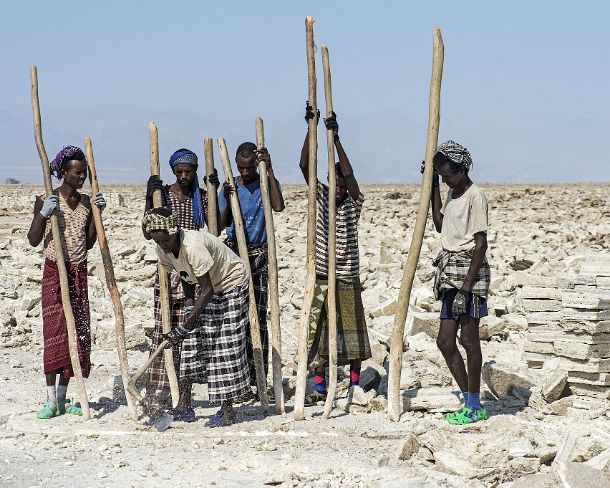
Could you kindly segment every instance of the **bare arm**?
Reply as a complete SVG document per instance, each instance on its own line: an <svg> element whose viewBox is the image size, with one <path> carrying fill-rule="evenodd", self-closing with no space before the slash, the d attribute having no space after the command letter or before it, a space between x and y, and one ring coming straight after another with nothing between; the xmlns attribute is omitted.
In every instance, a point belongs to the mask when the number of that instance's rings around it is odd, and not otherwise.
<svg viewBox="0 0 610 488"><path fill-rule="evenodd" d="M487 244L486 232L479 232L474 235L475 245L474 253L470 263L466 278L462 286L463 290L470 292L475 281L478 273L484 261L488 245Z"/></svg>
<svg viewBox="0 0 610 488"><path fill-rule="evenodd" d="M303 175L307 184L309 184L309 176L308 172L309 164L309 129L306 134L305 138L301 152L300 161L299 165Z"/></svg>
<svg viewBox="0 0 610 488"><path fill-rule="evenodd" d="M86 248L88 250L92 249L97 239L97 236L95 224L92 213L89 214L89 220L87 225Z"/></svg>
<svg viewBox="0 0 610 488"><path fill-rule="evenodd" d="M185 320L183 327L190 331L194 328L199 317L202 313L205 307L209 302L213 294L213 288L209 273L197 278L197 279L201 289L201 293L194 302L194 307L190 315ZM190 298L193 299L194 293L194 285L187 283L187 287L185 287L185 295L188 299L189 295L186 293L191 293ZM186 291L190 288L190 291Z"/></svg>
<svg viewBox="0 0 610 488"><path fill-rule="evenodd" d="M337 152L341 173L345 181L348 193L349 193L353 200L357 200L360 195L359 185L354 175L352 167L345 151L340 141L338 136L335 136L335 145Z"/></svg>
<svg viewBox="0 0 610 488"><path fill-rule="evenodd" d="M231 200L231 195L234 190L235 192L234 186L228 182L224 182L223 185L224 198L226 203L225 209L221 212L219 210L219 232L223 231L221 230L231 226L233 221L232 215Z"/></svg>
<svg viewBox="0 0 610 488"><path fill-rule="evenodd" d="M270 194L271 207L276 212L284 211L285 205L282 193L274 174L273 168L271 162L270 154L266 148L263 147L257 151L257 158L258 162L265 161L268 177L268 182Z"/></svg>
<svg viewBox="0 0 610 488"><path fill-rule="evenodd" d="M443 218L443 214L441 213L442 203L440 195L440 190L437 177L436 183L433 179L431 199L432 207L432 215L435 228L437 232L441 232L442 228Z"/></svg>

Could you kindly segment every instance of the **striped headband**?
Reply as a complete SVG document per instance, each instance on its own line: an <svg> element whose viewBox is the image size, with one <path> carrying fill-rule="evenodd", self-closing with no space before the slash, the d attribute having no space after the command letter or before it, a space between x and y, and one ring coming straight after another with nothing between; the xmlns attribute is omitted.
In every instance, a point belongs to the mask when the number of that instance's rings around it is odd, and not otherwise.
<svg viewBox="0 0 610 488"><path fill-rule="evenodd" d="M437 149L437 153L441 153L453 162L464 167L469 170L473 164L471 156L469 152L466 148L455 142L451 140L448 140L440 145Z"/></svg>

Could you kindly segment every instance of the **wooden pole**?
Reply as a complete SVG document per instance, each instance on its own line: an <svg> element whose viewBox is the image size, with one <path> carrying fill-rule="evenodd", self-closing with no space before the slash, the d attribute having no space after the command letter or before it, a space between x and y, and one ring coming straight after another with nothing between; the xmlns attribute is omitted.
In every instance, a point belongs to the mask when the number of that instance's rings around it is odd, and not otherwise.
<svg viewBox="0 0 610 488"><path fill-rule="evenodd" d="M328 161L328 185L329 189L328 208L328 288L327 302L329 335L328 345L329 359L329 382L323 415L326 420L330 415L333 405L337 387L337 320L336 297L336 180L334 134L332 130L326 130ZM328 50L327 46L321 45L326 107L326 116L330 117L333 111L331 75Z"/></svg>
<svg viewBox="0 0 610 488"><path fill-rule="evenodd" d="M272 361L273 383L276 413L285 414L282 378L281 335L277 255L273 215L269 193L269 184L266 163L262 161L258 164L260 179L261 194L264 210L268 252L269 299L269 304L272 338ZM258 150L265 146L263 119L256 117L256 139Z"/></svg>
<svg viewBox="0 0 610 488"><path fill-rule="evenodd" d="M169 298L169 283L168 274L159 263L158 265L162 327L163 334L168 334L171 330L171 324ZM179 388L177 376L175 368L172 349L164 349L164 361L169 382L173 406L177 405L179 398ZM150 122L149 127L150 151L150 167L151 175L160 176L158 133L157 127L154 122ZM153 192L153 206L156 208L162 206L162 201L161 190L158 189Z"/></svg>
<svg viewBox="0 0 610 488"><path fill-rule="evenodd" d="M304 405L306 381L308 368L308 353L307 349L310 312L313 297L315 282L316 197L317 185L317 121L314 117L308 120L309 146L308 179L307 235L307 258L306 265L307 273L303 304L300 315L297 360L297 379L294 404L294 420L304 420ZM314 114L317 114L316 80L314 50L313 17L305 17L307 62L308 70L308 100Z"/></svg>
<svg viewBox="0 0 610 488"><path fill-rule="evenodd" d="M127 356L125 335L124 316L120 295L116 282L112 259L102 219L102 215L100 210L96 205L92 205L93 216L96 229L97 237L105 272L106 284L112 301L115 318L115 329L120 370L128 407L132 420L137 421L138 417L136 405L127 388L129 380L129 368ZM85 150L89 171L89 177L92 196L99 192L99 186L97 176L91 139L88 137L84 139Z"/></svg>
<svg viewBox="0 0 610 488"><path fill-rule="evenodd" d="M75 321L70 299L68 276L63 250L63 237L60 232L58 220L56 214L51 214L50 218L52 235L60 281L62 304L66 321L70 357L84 421L89 420L91 416L78 352L77 337ZM42 136L41 120L38 89L37 66L30 66L31 95L35 140L43 171L45 191L47 197L52 194L52 184L48 158Z"/></svg>
<svg viewBox="0 0 610 488"><path fill-rule="evenodd" d="M233 221L235 225L235 234L237 241L240 256L247 268L249 279L249 318L257 385L258 394L262 405L266 412L269 404L266 388L266 380L263 362L262 345L252 276L247 249L247 245L241 211L238 197L236 192L231 192L230 202ZM222 163L225 175L227 181L235 185L228 152L224 138L218 138L218 144Z"/></svg>
<svg viewBox="0 0 610 488"><path fill-rule="evenodd" d="M398 421L401 413L400 402L400 380L402 367L404 330L413 282L420 253L430 204L432 179L433 175L433 158L437 148L440 114L440 97L444 52L444 48L440 30L436 27L433 31L433 46L432 73L429 98L429 114L425 160L425 166L422 183L422 188L417 216L407 260L399 293L393 327L390 351L388 401L388 414L393 421Z"/></svg>
<svg viewBox="0 0 610 488"><path fill-rule="evenodd" d="M215 236L219 235L217 216L217 195L216 188L210 181L210 176L214 171L213 142L211 138L204 138L204 148L205 164L206 182L208 207L207 211L208 223L208 231Z"/></svg>

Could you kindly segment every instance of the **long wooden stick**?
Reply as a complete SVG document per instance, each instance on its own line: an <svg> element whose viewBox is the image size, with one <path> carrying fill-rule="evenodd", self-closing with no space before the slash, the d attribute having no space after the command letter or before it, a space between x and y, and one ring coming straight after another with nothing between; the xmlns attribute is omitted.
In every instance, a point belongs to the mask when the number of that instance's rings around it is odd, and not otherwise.
<svg viewBox="0 0 610 488"><path fill-rule="evenodd" d="M92 205L93 216L96 229L97 237L105 272L106 284L112 301L115 318L115 329L120 369L123 385L126 395L127 404L132 420L137 421L138 417L136 406L134 400L127 390L129 379L129 368L126 347L124 319L123 309L118 288L116 282L112 259L100 210L96 205ZM99 192L99 188L91 139L88 137L84 139L85 150L89 171L89 177L92 196Z"/></svg>
<svg viewBox="0 0 610 488"><path fill-rule="evenodd" d="M337 387L337 320L336 297L336 180L334 134L332 130L326 130L328 161L328 185L329 189L328 206L328 274L327 316L329 331L328 349L329 355L329 381L323 416L326 420L330 415L333 405ZM321 45L326 107L326 116L330 117L333 111L331 75L328 48Z"/></svg>
<svg viewBox="0 0 610 488"><path fill-rule="evenodd" d="M75 321L70 299L68 276L63 250L63 237L60 232L57 216L53 213L50 218L52 235L60 281L62 304L66 321L70 357L81 405L83 420L89 420L91 416L78 351L77 337ZM38 89L37 66L30 66L31 95L35 140L43 171L45 191L47 197L52 194L52 187L48 156L43 143Z"/></svg>
<svg viewBox="0 0 610 488"><path fill-rule="evenodd" d="M168 274L159 263L158 268L160 295L162 326L162 330L165 334L171 331L171 324L169 298L169 283ZM173 358L173 351L167 348L164 352L164 361L170 387L170 391L173 405L176 406L179 399L179 386ZM150 122L149 127L150 151L150 167L151 175L159 176L160 172L159 157L158 132L157 128L154 122ZM154 191L152 198L154 207L162 207L162 201L161 191L158 189Z"/></svg>
<svg viewBox="0 0 610 488"><path fill-rule="evenodd" d="M393 421L398 421L400 417L400 380L402 367L404 330L413 282L420 253L430 204L432 179L433 175L433 158L437 148L440 114L440 99L444 52L444 48L440 30L436 27L433 32L433 46L432 73L429 98L429 114L425 160L425 164L418 212L399 294L394 320L390 351L388 401L388 414Z"/></svg>
<svg viewBox="0 0 610 488"><path fill-rule="evenodd" d="M297 360L297 378L294 405L294 420L304 420L304 405L306 382L308 367L308 339L310 311L314 292L315 280L316 199L317 185L317 121L314 117L308 120L309 140L308 185L307 230L307 260L306 265L307 273L303 304L300 315ZM315 115L317 112L316 80L314 50L313 18L308 16L305 20L307 64L308 68L308 101Z"/></svg>
<svg viewBox="0 0 610 488"><path fill-rule="evenodd" d="M156 349L152 352L147 360L136 372L129 381L127 385L127 390L138 402L142 403L144 400L144 398L138 390L136 385L140 378L145 374L148 369L152 364L157 357L165 351L167 346L168 342L167 340L163 340Z"/></svg>
<svg viewBox="0 0 610 488"><path fill-rule="evenodd" d="M266 163L262 161L258 164L260 179L261 194L264 210L268 252L269 305L272 339L272 361L273 383L276 413L285 414L282 375L281 334L277 256L273 216L269 192L269 183ZM263 119L256 117L256 142L259 149L265 146Z"/></svg>
<svg viewBox="0 0 610 488"><path fill-rule="evenodd" d="M204 148L205 164L206 182L208 207L207 212L209 232L215 236L219 235L217 216L217 195L216 188L210 181L210 176L214 171L213 142L211 138L204 138Z"/></svg>
<svg viewBox="0 0 610 488"><path fill-rule="evenodd" d="M251 269L248 255L246 238L238 196L236 192L231 192L230 202L233 221L235 225L235 234L237 241L240 256L247 268L249 277L249 314L250 330L252 343L258 393L261 403L266 412L269 404L266 388L266 382L265 371L263 362L262 345ZM222 163L225 175L227 181L234 185L234 180L228 152L224 138L218 138L218 144Z"/></svg>

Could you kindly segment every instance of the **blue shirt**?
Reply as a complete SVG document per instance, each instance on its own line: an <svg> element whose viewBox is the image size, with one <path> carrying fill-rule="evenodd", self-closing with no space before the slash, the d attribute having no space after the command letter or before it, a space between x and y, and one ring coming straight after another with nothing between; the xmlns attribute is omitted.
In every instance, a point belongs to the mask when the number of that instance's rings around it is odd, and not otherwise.
<svg viewBox="0 0 610 488"><path fill-rule="evenodd" d="M239 200L246 238L247 244L261 244L267 242L267 238L265 225L264 208L263 206L259 179L247 185L240 184L235 177L235 186L237 190L237 195ZM219 210L221 213L227 208L227 203L224 196L224 192L220 190L218 200ZM228 238L235 239L235 227L234 220L226 230ZM279 188L279 182L276 181Z"/></svg>

